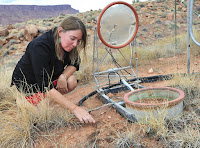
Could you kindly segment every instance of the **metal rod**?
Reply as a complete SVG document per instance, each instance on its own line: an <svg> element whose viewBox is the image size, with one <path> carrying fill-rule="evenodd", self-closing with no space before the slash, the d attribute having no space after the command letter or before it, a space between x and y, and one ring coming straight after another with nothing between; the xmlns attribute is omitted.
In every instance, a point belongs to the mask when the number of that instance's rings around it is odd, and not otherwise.
<svg viewBox="0 0 200 148"><path fill-rule="evenodd" d="M93 74L94 72L94 65L95 61L94 63L95 55L95 49L96 45L95 47L96 41L96 26L94 30L94 34L93 47Z"/></svg>
<svg viewBox="0 0 200 148"><path fill-rule="evenodd" d="M113 71L117 71L126 69L131 68L132 68L132 66L128 66L126 67L118 68L114 68L107 70L109 71L104 71L96 73L93 74L100 74L109 73Z"/></svg>
<svg viewBox="0 0 200 148"><path fill-rule="evenodd" d="M133 41L134 45L133 43L135 50L135 54L136 68L136 77L138 77L138 58L137 49L136 45L137 45L136 39L138 37L135 37L135 39Z"/></svg>
<svg viewBox="0 0 200 148"><path fill-rule="evenodd" d="M101 89L99 89L98 91L97 89L98 95L99 93L98 98L104 103L113 103L113 106L119 114L128 119L131 121L136 122L137 120L135 117L135 115L127 111L126 108L123 107L120 101L119 103L117 102L115 102L106 95L105 95L103 90Z"/></svg>
<svg viewBox="0 0 200 148"><path fill-rule="evenodd" d="M127 64L131 66L127 59L125 57L122 53L120 49L117 49L121 55L127 63Z"/></svg>
<svg viewBox="0 0 200 148"><path fill-rule="evenodd" d="M190 7L188 7L187 12L187 74L190 75L190 34L189 29L190 31L190 9L189 11ZM190 6L190 1L188 0L188 6Z"/></svg>
<svg viewBox="0 0 200 148"><path fill-rule="evenodd" d="M119 76L126 77L132 77L134 76L128 75L121 75ZM94 76L98 76L98 73L93 73L95 74L91 74ZM115 75L110 74L109 76L112 77L112 76L115 77L116 77L116 73ZM101 75L101 77L109 77L107 76L109 75Z"/></svg>
<svg viewBox="0 0 200 148"><path fill-rule="evenodd" d="M177 10L177 8L176 5L177 7L176 0L175 1L175 49L177 49L177 12L176 14Z"/></svg>
<svg viewBox="0 0 200 148"><path fill-rule="evenodd" d="M97 62L97 68L95 69L95 72L97 70L99 71L99 67L102 63L108 54L108 52L104 56L100 62ZM97 61L98 61L99 58L97 57ZM97 49L98 50L98 49ZM98 53L98 52L97 53ZM98 54L97 54L98 55Z"/></svg>
<svg viewBox="0 0 200 148"><path fill-rule="evenodd" d="M123 82L124 86L125 85L132 91L134 91L134 89L123 79L120 80Z"/></svg>
<svg viewBox="0 0 200 148"><path fill-rule="evenodd" d="M189 29L190 37L192 38L193 42L199 46L200 46L200 43L196 41L196 40L193 35L192 29L193 19L193 0L189 0L191 1L188 1L188 4L190 2L189 8L190 7L189 11L190 19L189 26L190 24Z"/></svg>

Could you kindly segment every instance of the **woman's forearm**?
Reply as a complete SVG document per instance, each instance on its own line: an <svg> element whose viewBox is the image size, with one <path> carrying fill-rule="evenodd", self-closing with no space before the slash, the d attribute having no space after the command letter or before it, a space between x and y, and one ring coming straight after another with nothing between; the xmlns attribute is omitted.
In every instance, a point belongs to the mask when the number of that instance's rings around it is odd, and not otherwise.
<svg viewBox="0 0 200 148"><path fill-rule="evenodd" d="M76 105L67 99L59 92L54 88L50 90L49 93L50 98L54 101L58 103L67 109L71 110L71 111L78 105Z"/></svg>
<svg viewBox="0 0 200 148"><path fill-rule="evenodd" d="M74 75L72 74L76 71L76 67L72 66L69 66L63 71L62 75L63 74L66 79L67 79L72 75Z"/></svg>

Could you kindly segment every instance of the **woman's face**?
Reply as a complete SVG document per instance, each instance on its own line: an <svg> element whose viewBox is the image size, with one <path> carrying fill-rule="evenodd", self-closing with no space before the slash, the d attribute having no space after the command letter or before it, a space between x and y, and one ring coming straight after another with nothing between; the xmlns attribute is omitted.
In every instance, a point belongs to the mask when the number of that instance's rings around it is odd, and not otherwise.
<svg viewBox="0 0 200 148"><path fill-rule="evenodd" d="M79 42L82 38L82 31L80 29L67 31L65 33L62 28L61 26L59 29L59 35L61 42L61 46L65 51L69 52L75 48L78 44Z"/></svg>

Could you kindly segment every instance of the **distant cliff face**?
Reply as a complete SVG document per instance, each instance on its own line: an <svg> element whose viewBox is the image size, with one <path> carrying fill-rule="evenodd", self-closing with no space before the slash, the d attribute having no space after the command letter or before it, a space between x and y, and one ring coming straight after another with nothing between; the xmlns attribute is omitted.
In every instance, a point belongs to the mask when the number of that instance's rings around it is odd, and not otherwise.
<svg viewBox="0 0 200 148"><path fill-rule="evenodd" d="M72 8L71 5L47 5L43 6L35 5L0 5L0 24L5 25L11 24L18 23L30 20L31 19L47 18L49 17L58 16L61 14L74 14L79 13L79 11Z"/></svg>

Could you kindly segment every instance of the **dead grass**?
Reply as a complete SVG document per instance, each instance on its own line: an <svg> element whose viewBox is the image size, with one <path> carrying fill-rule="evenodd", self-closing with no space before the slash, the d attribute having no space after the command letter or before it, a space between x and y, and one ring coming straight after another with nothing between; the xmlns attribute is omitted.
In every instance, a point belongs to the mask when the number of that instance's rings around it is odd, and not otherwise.
<svg viewBox="0 0 200 148"><path fill-rule="evenodd" d="M117 133L117 139L116 137L113 143L116 145L113 147L118 148L123 148L138 147L144 147L146 146L142 145L140 139L137 137L139 136L134 133L136 132L131 129L129 129L124 133ZM141 134L140 136L142 136Z"/></svg>
<svg viewBox="0 0 200 148"><path fill-rule="evenodd" d="M51 131L55 131L62 127L69 125L73 126L72 118L74 117L69 111L59 106L51 106L48 98L44 98L44 100L36 107L32 105L26 101L23 94L19 93L15 87L10 87L11 71L6 71L5 69L1 69L0 73L0 77L4 80L0 82L1 89L0 90L0 108L1 106L0 115L0 147L4 148L9 147L32 147L38 142L38 138L43 137L42 132L45 132L45 135L51 135Z"/></svg>
<svg viewBox="0 0 200 148"><path fill-rule="evenodd" d="M13 105L14 107L14 104L15 100L13 96L13 91L10 87L10 81L11 83L10 79L7 78L11 77L12 73L8 71L7 72L4 68L4 70L0 70L0 75L1 79L0 84L0 110L3 110L11 107L11 109Z"/></svg>
<svg viewBox="0 0 200 148"><path fill-rule="evenodd" d="M199 109L200 102L200 98L199 91L200 93L199 77L200 79L199 74L194 75L190 76L176 75L173 79L172 86L180 89L184 91L185 92L184 105L184 110L183 115L181 118L172 120L171 121L167 121L167 126L170 133L170 136L164 137L167 138L169 139L164 141L167 146L178 147L196 147L196 148L200 146L200 125L199 127L200 119L200 107Z"/></svg>

